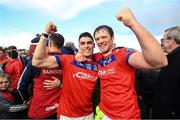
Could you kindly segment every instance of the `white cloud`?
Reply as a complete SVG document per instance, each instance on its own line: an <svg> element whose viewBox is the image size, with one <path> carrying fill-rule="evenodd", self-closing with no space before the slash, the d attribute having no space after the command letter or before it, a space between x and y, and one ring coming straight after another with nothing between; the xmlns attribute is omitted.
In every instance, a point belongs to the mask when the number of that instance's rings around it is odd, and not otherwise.
<svg viewBox="0 0 180 120"><path fill-rule="evenodd" d="M136 35L115 35L115 40L116 46L122 47L120 46L124 47L133 48L139 51L141 51L141 48L137 39L135 36ZM155 37L158 41L160 44L160 40L162 37L162 35L157 35L159 36L155 36Z"/></svg>
<svg viewBox="0 0 180 120"><path fill-rule="evenodd" d="M141 51L141 49L137 39L135 36L136 35L119 35L115 34L115 41L113 41L117 44L115 45L119 47L124 47L133 48L137 50Z"/></svg>
<svg viewBox="0 0 180 120"><path fill-rule="evenodd" d="M10 33L7 35L0 35L1 45L1 46L6 47L13 45L15 45L18 49L22 49L26 48L24 49L29 49L29 46L31 42L31 39L35 36L29 33L21 32L17 32L15 33Z"/></svg>
<svg viewBox="0 0 180 120"><path fill-rule="evenodd" d="M27 9L35 11L41 13L45 15L51 15L57 18L64 19L69 19L75 16L80 12L83 10L88 9L86 8L92 7L99 4L103 2L103 0L1 0L0 3L1 4L6 6L11 7L15 9Z"/></svg>

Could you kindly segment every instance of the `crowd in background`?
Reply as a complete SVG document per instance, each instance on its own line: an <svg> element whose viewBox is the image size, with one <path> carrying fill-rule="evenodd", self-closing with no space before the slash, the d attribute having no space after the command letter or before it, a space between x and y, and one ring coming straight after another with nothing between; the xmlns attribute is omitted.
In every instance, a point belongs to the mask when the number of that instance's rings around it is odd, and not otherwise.
<svg viewBox="0 0 180 120"><path fill-rule="evenodd" d="M36 37L31 40L31 43L28 50L24 49L17 49L17 47L12 45L13 46L5 47L6 48L0 47L0 119L1 118L8 118L6 119L15 118L28 118L29 105L32 100L31 101L33 94L33 87L35 75L39 76L38 73L39 69L37 68L32 67L32 59L36 46L39 41L41 35L37 34L36 33ZM74 54L79 51L78 50L75 46L73 42L66 42L64 46L60 49L57 49L56 54ZM53 75L50 75L45 78L48 79ZM50 55L53 55L53 51L49 52ZM56 88L56 82L58 81L55 81L54 85ZM36 103L32 105L36 106L38 103L36 105ZM10 84L6 84L7 81ZM5 85L4 87L4 83L5 81ZM57 96L59 97L59 93Z"/></svg>
<svg viewBox="0 0 180 120"><path fill-rule="evenodd" d="M36 33L36 37L32 39L28 50L24 49L19 49L15 46L10 46L6 48L0 47L0 119L19 118L23 118L40 119L44 118L49 119L56 119L63 113L62 109L67 110L58 106L64 105L63 100L66 99L72 101L66 92L75 92L71 95L75 95L76 92L69 90L74 88L83 91L73 98L87 101L80 97L87 85L83 83L68 82L63 79L74 79L65 75L67 75L74 70L78 73L72 76L81 79L85 77L93 79L93 82L85 82L89 86L93 86L88 91L91 96L86 96L87 100L92 99L88 104L73 103L72 106L85 106L85 109L77 107L77 111L72 114L68 113L74 117L69 117L62 115L62 119L73 118L71 119L76 119L76 115L81 119L78 113L86 114L86 111L92 111L87 106L93 106L93 114L90 115L98 114L94 119L131 119L139 119L166 118L170 119L175 118L180 118L180 86L179 88L180 82L180 26L172 27L164 31L164 34L161 40L161 49L165 53L160 56L165 56L164 61L168 60L168 64L158 62L156 56L153 60L149 57L147 43L141 41L143 35L149 39L153 39L153 37L140 26L139 28L144 34L139 33L136 29L130 26L130 23L120 18L116 18L120 21L122 20L126 26L128 25L136 34L142 44L144 50L142 54L139 54L136 50L122 47L114 46L115 43L108 42L109 47L113 47L107 53L102 51L104 50L101 40L106 39L106 32L110 37L110 39L114 39L112 28L105 25L97 27L93 36L86 32L79 35L79 45L81 54L85 56L85 60L81 63L81 62L72 61L79 51L75 46L73 42L66 42L64 46L64 37L60 34L56 33L56 27L54 24L50 23L46 30L49 34L44 33L41 35ZM116 59L120 61L107 69L117 67L119 71L125 73L119 76L119 74L110 76L109 75L116 71L108 71L104 72L106 65L113 63ZM88 50L93 52L94 42L94 38L103 55L98 54L86 56ZM116 99L107 100L105 95L108 84L112 85L108 90L110 89L114 92L108 96L112 96L117 92L117 97ZM131 103L130 108L126 108L126 111L113 110L119 105L121 108L124 103ZM43 47L43 42L46 42L45 51L46 57L44 57L40 48ZM85 76L81 72L77 72L82 68L85 69L89 74ZM124 98L131 96L129 100L123 102L122 94L124 92ZM112 79L125 80L121 83L119 81L115 84ZM104 105L106 101L110 100L113 104ZM122 116L118 114L119 115L109 114L112 112L122 113ZM131 77L126 81L128 72L131 73ZM79 67L78 69L68 65L73 64ZM160 44L154 42L150 42L159 47ZM118 84L122 84L122 88L117 89ZM98 63L92 62L93 59L98 59ZM132 18L130 10L126 10L129 15ZM105 108L108 106L114 106L114 108ZM84 49L84 45L91 46ZM50 39L49 41L45 41L46 37ZM78 86L83 87L80 89L75 87ZM117 102L122 100L123 104ZM140 108L140 118L139 114L138 108ZM151 47L151 54L154 52ZM97 75L97 65L99 70ZM136 106L136 101L138 101L138 106ZM63 81L64 83L66 87L63 87ZM126 88L130 83L128 90ZM121 95L118 94L121 89ZM34 54L35 50L35 58L33 58ZM91 75L97 76L93 78ZM58 103L60 99L62 103ZM86 120L88 115L85 115ZM133 21L132 24L137 23ZM108 80L112 82L107 83ZM67 86L68 83L72 85ZM106 109L109 111L102 111ZM120 16L123 13L119 13ZM49 28L53 26L55 28ZM38 43L38 49L36 47Z"/></svg>

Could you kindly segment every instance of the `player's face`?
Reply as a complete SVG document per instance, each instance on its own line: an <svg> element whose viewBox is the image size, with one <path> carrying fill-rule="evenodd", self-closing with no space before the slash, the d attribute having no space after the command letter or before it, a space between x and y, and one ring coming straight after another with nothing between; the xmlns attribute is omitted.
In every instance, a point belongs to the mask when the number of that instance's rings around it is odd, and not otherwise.
<svg viewBox="0 0 180 120"><path fill-rule="evenodd" d="M113 43L114 37L111 38L110 35L107 30L103 29L100 30L95 33L95 37L96 43L100 51L104 54L106 54L110 52L113 48Z"/></svg>
<svg viewBox="0 0 180 120"><path fill-rule="evenodd" d="M4 78L0 78L0 90L7 90L10 84L10 81L5 78L3 79Z"/></svg>
<svg viewBox="0 0 180 120"><path fill-rule="evenodd" d="M94 53L93 52L95 45L92 39L88 37L82 37L81 39L80 37L79 46L80 50L82 54L86 57L92 57L90 56Z"/></svg>

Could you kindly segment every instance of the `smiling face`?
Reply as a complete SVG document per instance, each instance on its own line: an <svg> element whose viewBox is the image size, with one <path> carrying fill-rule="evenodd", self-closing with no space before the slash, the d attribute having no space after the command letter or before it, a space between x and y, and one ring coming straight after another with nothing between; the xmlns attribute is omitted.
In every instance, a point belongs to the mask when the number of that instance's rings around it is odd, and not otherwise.
<svg viewBox="0 0 180 120"><path fill-rule="evenodd" d="M92 56L93 52L95 46L93 40L89 37L84 36L86 37L81 37L79 40L79 48L81 52L86 58L90 58Z"/></svg>
<svg viewBox="0 0 180 120"><path fill-rule="evenodd" d="M114 38L113 36L111 37L108 31L108 29L107 31L104 27L104 29L100 29L100 30L95 32L94 36L96 41L96 43L100 51L105 55L112 51L112 50L114 46L113 44Z"/></svg>

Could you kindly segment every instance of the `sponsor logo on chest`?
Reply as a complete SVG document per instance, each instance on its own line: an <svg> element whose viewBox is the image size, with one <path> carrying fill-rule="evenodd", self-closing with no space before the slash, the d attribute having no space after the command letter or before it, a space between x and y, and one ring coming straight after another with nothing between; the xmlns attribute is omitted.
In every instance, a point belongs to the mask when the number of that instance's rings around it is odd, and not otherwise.
<svg viewBox="0 0 180 120"><path fill-rule="evenodd" d="M78 73L73 74L73 78L77 78L81 79L86 80L96 81L97 79L97 77L92 75L88 73L80 72L76 72Z"/></svg>
<svg viewBox="0 0 180 120"><path fill-rule="evenodd" d="M101 76L105 76L110 75L115 73L115 71L114 67L106 70L104 69L98 71L98 75Z"/></svg>

